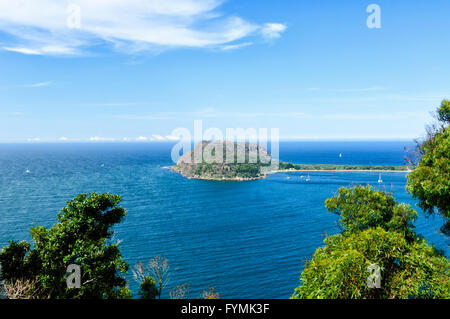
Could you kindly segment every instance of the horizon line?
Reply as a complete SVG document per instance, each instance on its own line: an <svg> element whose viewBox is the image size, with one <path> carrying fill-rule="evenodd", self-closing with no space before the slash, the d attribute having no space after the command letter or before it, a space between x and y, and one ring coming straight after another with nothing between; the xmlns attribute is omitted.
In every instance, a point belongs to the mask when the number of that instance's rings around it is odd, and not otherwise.
<svg viewBox="0 0 450 319"><path fill-rule="evenodd" d="M64 141L52 140L30 141L0 141L0 144L32 144L36 145L43 144L156 144L171 143L175 144L180 142L182 140L164 140L138 141L134 140L128 141L121 140L116 140L106 141L92 141L86 140L78 141ZM414 142L414 140L418 139L417 137L413 138L400 137L396 138L306 138L302 139L298 138L287 138L277 140L280 142ZM255 142L259 143L264 142L272 142L269 138L268 140L260 141L245 140L245 142ZM193 140L192 143L196 143Z"/></svg>

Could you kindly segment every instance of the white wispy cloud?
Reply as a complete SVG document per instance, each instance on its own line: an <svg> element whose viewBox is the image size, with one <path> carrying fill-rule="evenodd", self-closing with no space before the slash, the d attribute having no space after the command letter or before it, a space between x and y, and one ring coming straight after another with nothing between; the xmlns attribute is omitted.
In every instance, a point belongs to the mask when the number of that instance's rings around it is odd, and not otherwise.
<svg viewBox="0 0 450 319"><path fill-rule="evenodd" d="M34 49L17 47L3 47L3 50L8 51L25 54L30 55L39 55L42 54L38 51Z"/></svg>
<svg viewBox="0 0 450 319"><path fill-rule="evenodd" d="M38 38L36 41L31 41L26 44L32 47L3 47L3 50L13 52L20 53L28 55L74 55L78 52L75 48L71 47L66 44L67 46L55 44L53 45L46 45L40 46ZM48 41L48 39L43 39L43 41Z"/></svg>
<svg viewBox="0 0 450 319"><path fill-rule="evenodd" d="M259 34L266 39L277 39L286 29L286 25L278 23L267 23L260 25L250 22L239 16L222 14L218 9L226 0L74 0L70 1L52 0L1 0L0 5L0 30L9 34L13 40L2 46L3 50L32 55L75 55L84 53L89 47L105 44L109 44L116 49L126 53L133 53L145 51L158 51L176 47L221 48L227 50L235 49L250 45L251 42L236 43L245 38Z"/></svg>
<svg viewBox="0 0 450 319"><path fill-rule="evenodd" d="M20 117L25 115L25 113L23 112L11 111L13 112L0 112L0 116L13 117Z"/></svg>
<svg viewBox="0 0 450 319"><path fill-rule="evenodd" d="M25 85L23 86L26 87L46 87L51 85L53 83L49 81L45 82L41 82Z"/></svg>
<svg viewBox="0 0 450 319"><path fill-rule="evenodd" d="M113 142L117 140L114 138L102 137L96 136L92 136L94 137L90 137L89 140L91 142Z"/></svg>
<svg viewBox="0 0 450 319"><path fill-rule="evenodd" d="M165 138L166 140L171 141L176 141L180 140L180 137L178 136L167 135Z"/></svg>
<svg viewBox="0 0 450 319"><path fill-rule="evenodd" d="M200 111L192 112L156 112L152 114L123 114L115 115L112 117L124 120L140 121L163 120L188 119L195 120L193 119L216 118L231 118L235 119L250 118L308 118L312 115L302 112L228 112L218 111L212 108Z"/></svg>
<svg viewBox="0 0 450 319"><path fill-rule="evenodd" d="M88 138L78 137L70 137L62 136L58 138L45 138L37 137L27 138L23 140L16 140L20 142L25 141L29 143L52 143L56 142L65 143L87 143L85 142L94 143L102 143L127 142L125 143L134 142L172 142L179 141L180 137L178 136L168 135L152 134L149 136L139 136L135 138L125 137L120 138L118 137L107 137L93 136Z"/></svg>
<svg viewBox="0 0 450 319"><path fill-rule="evenodd" d="M267 39L275 39L280 37L281 35L286 29L287 28L285 24L275 23L265 23L262 28L261 31L262 35Z"/></svg>
<svg viewBox="0 0 450 319"><path fill-rule="evenodd" d="M380 102L394 102L398 104L398 102L430 102L434 104L439 103L444 98L450 94L448 93L433 93L429 94L425 93L420 93L416 94L412 93L404 93L400 94L378 94L376 95L372 94L370 95L368 94L360 96L354 96L338 97L334 96L330 97L318 97L311 100L317 102L329 102L339 104L349 103Z"/></svg>
<svg viewBox="0 0 450 319"><path fill-rule="evenodd" d="M304 90L311 91L322 91L326 92L345 93L349 93L370 92L383 91L387 90L387 88L378 86L371 86L373 87L353 88L319 88L315 87L307 88Z"/></svg>
<svg viewBox="0 0 450 319"><path fill-rule="evenodd" d="M102 107L116 107L129 106L133 106L140 105L143 103L131 102L113 102L109 103L96 103L82 104L87 106Z"/></svg>
<svg viewBox="0 0 450 319"><path fill-rule="evenodd" d="M180 139L178 136L167 135L165 136L158 134L153 134L149 137L145 136L141 136L137 137L134 141L141 142L155 142L155 141L159 142L172 141L176 141ZM133 141L132 139L128 139L127 141Z"/></svg>
<svg viewBox="0 0 450 319"><path fill-rule="evenodd" d="M335 92L345 92L343 93L350 92L348 93L357 92L367 92L384 91L388 89L383 87L377 86L372 86L374 87L356 88L350 88L334 89L330 89L330 91Z"/></svg>
<svg viewBox="0 0 450 319"><path fill-rule="evenodd" d="M151 136L139 136L135 138L124 137L122 138L100 137L96 136L92 137L84 141L93 142L121 142L119 141L126 142L161 142L176 141L180 139L178 136L167 135L153 134L149 135ZM59 141L83 141L83 139L74 139L60 138Z"/></svg>
<svg viewBox="0 0 450 319"><path fill-rule="evenodd" d="M136 141L141 141L141 142L150 140L147 138L149 137L143 136L138 136L140 137L136 138Z"/></svg>
<svg viewBox="0 0 450 319"><path fill-rule="evenodd" d="M245 43L241 43L235 44L222 46L220 49L220 50L225 51L230 51L235 50L249 46L250 46L254 43L252 42L243 42Z"/></svg>
<svg viewBox="0 0 450 319"><path fill-rule="evenodd" d="M229 119L261 118L280 119L300 119L337 120L357 120L355 121L366 120L370 121L379 120L402 120L427 118L429 114L425 111L421 112L370 112L364 113L360 112L348 113L322 113L310 112L312 113L286 111L274 112L225 112L219 111L213 108L208 108L201 111L191 112L159 112L152 114L145 115L134 114L116 115L113 117L125 120L137 121L168 120L191 120L212 118ZM152 137L157 140L161 138L158 134Z"/></svg>
<svg viewBox="0 0 450 319"><path fill-rule="evenodd" d="M163 141L166 139L162 136L157 134L153 134L152 137L153 140L159 141Z"/></svg>
<svg viewBox="0 0 450 319"><path fill-rule="evenodd" d="M422 118L427 117L427 112L393 112L389 113L343 113L325 114L321 117L325 119L346 120L353 120L357 121L362 120L406 120L414 118Z"/></svg>

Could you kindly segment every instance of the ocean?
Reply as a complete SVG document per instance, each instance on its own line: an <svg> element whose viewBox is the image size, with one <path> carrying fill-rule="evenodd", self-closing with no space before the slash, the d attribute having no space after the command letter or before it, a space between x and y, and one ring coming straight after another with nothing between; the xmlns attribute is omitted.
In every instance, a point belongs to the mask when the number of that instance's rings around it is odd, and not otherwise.
<svg viewBox="0 0 450 319"><path fill-rule="evenodd" d="M438 232L443 220L437 216L428 217L417 207L415 202L405 190L406 173L382 173L383 184L378 184L379 173L363 172L310 172L311 181L307 182L299 178L306 173L282 173L271 175L266 179L248 182L221 182L190 180L163 168L172 164L170 153L173 143L125 143L53 144L41 143L37 144L0 144L0 247L6 245L9 240L30 240L29 229L37 225L51 226L57 221L56 216L65 203L80 193L107 192L122 195L122 206L129 211L123 222L116 227L115 239L121 240L120 247L125 260L132 266L140 261L147 262L151 257L162 255L168 258L171 271L170 281L163 294L167 298L169 289L183 283L189 283L189 297L196 298L210 286L215 287L223 298L289 298L299 283L299 277L305 262L323 242L324 236L338 232L337 216L327 211L324 205L325 198L333 196L339 187L361 184L368 184L393 192L398 201L408 203L420 211L415 229L449 257L448 240ZM404 147L410 142L281 142L280 147L280 160L296 163L330 164L404 165ZM127 277L134 295L139 289L130 272Z"/></svg>

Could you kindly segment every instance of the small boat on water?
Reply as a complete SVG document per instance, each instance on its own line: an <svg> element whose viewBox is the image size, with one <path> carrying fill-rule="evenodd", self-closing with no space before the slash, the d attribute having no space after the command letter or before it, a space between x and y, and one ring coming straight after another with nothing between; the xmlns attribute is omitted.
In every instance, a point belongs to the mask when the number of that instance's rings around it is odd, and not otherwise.
<svg viewBox="0 0 450 319"><path fill-rule="evenodd" d="M342 158L342 153L340 153L339 156L339 158Z"/></svg>
<svg viewBox="0 0 450 319"><path fill-rule="evenodd" d="M379 184L383 183L383 181L380 173L379 176L378 183L381 183Z"/></svg>
<svg viewBox="0 0 450 319"><path fill-rule="evenodd" d="M28 169L27 168L25 173L27 174L30 174L30 170Z"/></svg>
<svg viewBox="0 0 450 319"><path fill-rule="evenodd" d="M305 181L309 182L311 179L309 173L307 177L305 180Z"/></svg>

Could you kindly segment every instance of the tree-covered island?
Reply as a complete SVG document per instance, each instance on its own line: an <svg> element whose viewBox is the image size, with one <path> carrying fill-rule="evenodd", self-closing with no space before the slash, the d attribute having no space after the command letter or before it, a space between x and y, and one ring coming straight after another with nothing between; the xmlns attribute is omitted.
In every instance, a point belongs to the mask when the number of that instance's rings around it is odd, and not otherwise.
<svg viewBox="0 0 450 319"><path fill-rule="evenodd" d="M218 141L212 142L204 141L195 145L194 149L186 153L178 160L177 165L170 167L172 171L179 173L185 177L192 179L214 180L221 181L245 181L261 179L266 177L270 174L284 172L307 171L361 171L384 172L407 172L411 169L407 166L354 165L314 164L296 164L285 162L279 162L278 165L272 165L272 157L263 146L246 142L240 142Z"/></svg>
<svg viewBox="0 0 450 319"><path fill-rule="evenodd" d="M271 155L267 152L265 148L259 145L245 142L216 141L212 142L203 141L195 145L192 151L186 153L178 160L177 165L170 167L171 170L179 173L185 177L196 179L230 181L246 181L260 179L266 177L271 163Z"/></svg>

